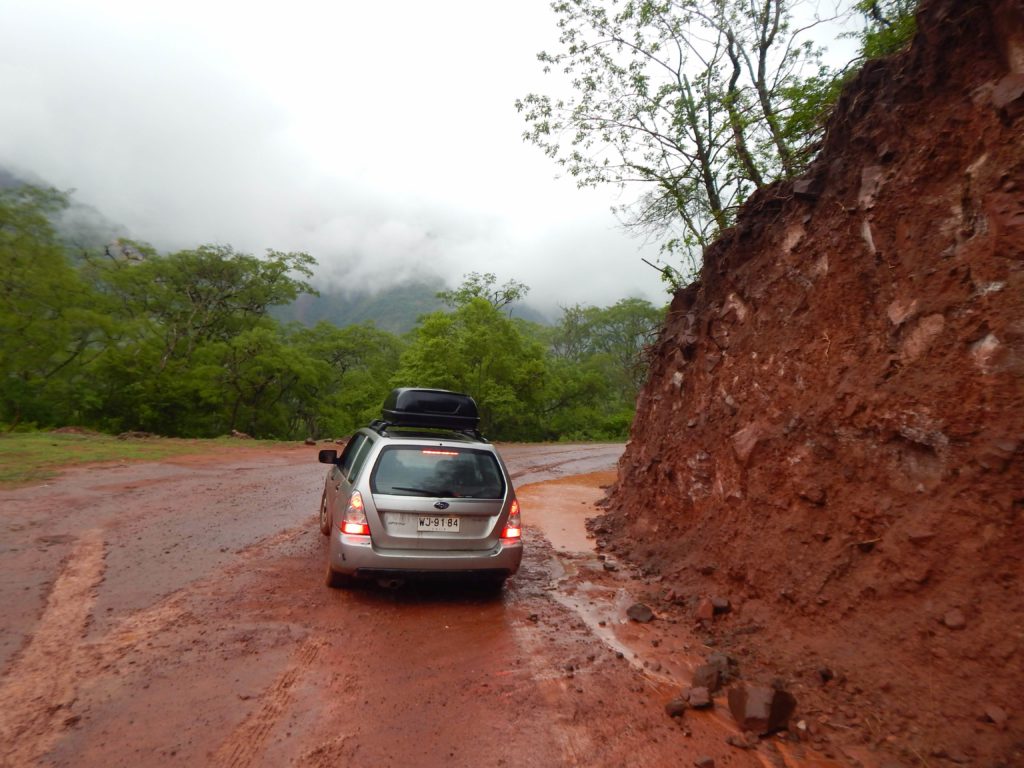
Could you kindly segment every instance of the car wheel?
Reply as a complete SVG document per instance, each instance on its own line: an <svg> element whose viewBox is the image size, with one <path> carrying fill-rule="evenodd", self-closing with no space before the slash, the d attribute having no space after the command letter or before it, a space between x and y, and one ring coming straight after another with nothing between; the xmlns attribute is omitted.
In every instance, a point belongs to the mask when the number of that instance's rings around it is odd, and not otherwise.
<svg viewBox="0 0 1024 768"><path fill-rule="evenodd" d="M330 535L330 521L328 517L327 501L326 496L326 491L324 491L320 504L319 523L321 532L325 535Z"/></svg>
<svg viewBox="0 0 1024 768"><path fill-rule="evenodd" d="M329 588L336 589L350 587L354 581L353 577L348 575L339 573L335 571L328 565L326 569L325 583Z"/></svg>
<svg viewBox="0 0 1024 768"><path fill-rule="evenodd" d="M507 577L505 576L489 576L482 579L480 583L482 589L485 593L498 595L503 591Z"/></svg>

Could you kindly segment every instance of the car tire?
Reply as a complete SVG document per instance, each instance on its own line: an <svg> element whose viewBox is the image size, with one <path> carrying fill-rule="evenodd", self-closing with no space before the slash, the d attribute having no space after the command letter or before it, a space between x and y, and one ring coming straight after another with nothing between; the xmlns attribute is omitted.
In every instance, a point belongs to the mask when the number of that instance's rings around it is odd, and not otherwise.
<svg viewBox="0 0 1024 768"><path fill-rule="evenodd" d="M328 514L327 506L326 491L324 491L320 504L319 517L319 522L320 530L323 535L330 535L330 522Z"/></svg>
<svg viewBox="0 0 1024 768"><path fill-rule="evenodd" d="M353 577L348 575L339 573L335 571L328 565L326 569L325 580L326 586L332 589L338 589L351 587L354 581Z"/></svg>
<svg viewBox="0 0 1024 768"><path fill-rule="evenodd" d="M507 576L488 576L483 579L481 583L481 587L485 593L497 595L502 593L506 582Z"/></svg>

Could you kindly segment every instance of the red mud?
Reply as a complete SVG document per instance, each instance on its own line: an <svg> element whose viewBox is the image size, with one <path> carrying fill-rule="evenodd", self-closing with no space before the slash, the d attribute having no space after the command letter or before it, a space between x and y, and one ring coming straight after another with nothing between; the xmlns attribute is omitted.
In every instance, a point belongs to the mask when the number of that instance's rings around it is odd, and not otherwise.
<svg viewBox="0 0 1024 768"><path fill-rule="evenodd" d="M507 446L503 452L514 476L559 480L553 486L521 484L528 552L521 571L499 596L459 584L331 590L322 585L324 546L315 518L323 471L313 448L253 449L162 462L75 469L44 485L1 491L0 601L4 606L0 653L0 765L7 766L287 765L460 766L578 765L615 766L686 765L704 754L715 757L719 766L826 765L791 738L770 738L750 752L725 744L737 731L723 709L672 720L662 708L680 689L695 658L705 650L686 626L658 620L642 627L626 621L623 611L638 584L626 570L607 572L593 551L577 551L579 533L622 446ZM541 533L549 524L558 543L572 536L573 551L555 551ZM579 482L568 476L575 470L606 472Z"/></svg>

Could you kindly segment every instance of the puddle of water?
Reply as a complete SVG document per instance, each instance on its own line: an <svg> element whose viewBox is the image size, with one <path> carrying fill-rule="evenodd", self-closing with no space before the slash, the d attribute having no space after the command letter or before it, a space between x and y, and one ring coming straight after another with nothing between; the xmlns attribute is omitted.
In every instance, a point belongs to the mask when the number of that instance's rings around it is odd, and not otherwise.
<svg viewBox="0 0 1024 768"><path fill-rule="evenodd" d="M538 529L551 544L555 552L552 567L553 576L561 588L552 592L555 599L578 615L598 638L651 680L681 686L690 680L694 668L704 661L690 650L689 633L673 633L672 628L660 625L658 621L645 625L628 620L625 612L645 586L621 572L616 572L613 584L608 586L597 583L608 579L585 525L586 519L599 513L595 505L604 495L603 487L615 481L616 472L608 471L522 486L517 493L524 510L524 523ZM673 634L687 634L687 644L673 638Z"/></svg>
<svg viewBox="0 0 1024 768"><path fill-rule="evenodd" d="M524 525L537 527L558 553L594 554L593 540L588 536L585 524L586 519L596 514L595 504L605 495L601 487L611 484L617 478L614 470L591 474L527 485L517 488L517 495L523 510Z"/></svg>

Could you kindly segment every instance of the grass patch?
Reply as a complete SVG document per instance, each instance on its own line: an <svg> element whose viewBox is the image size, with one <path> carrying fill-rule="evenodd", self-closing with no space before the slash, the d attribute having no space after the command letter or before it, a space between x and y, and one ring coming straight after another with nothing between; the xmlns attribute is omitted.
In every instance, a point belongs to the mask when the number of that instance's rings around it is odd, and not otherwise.
<svg viewBox="0 0 1024 768"><path fill-rule="evenodd" d="M204 453L223 450L228 447L268 445L281 445L272 441L247 440L243 443L233 438L201 439L187 439L156 437L120 439L110 435L90 433L30 432L0 434L0 486L20 485L43 481L55 476L68 466L92 463L130 461L153 461L175 456Z"/></svg>

